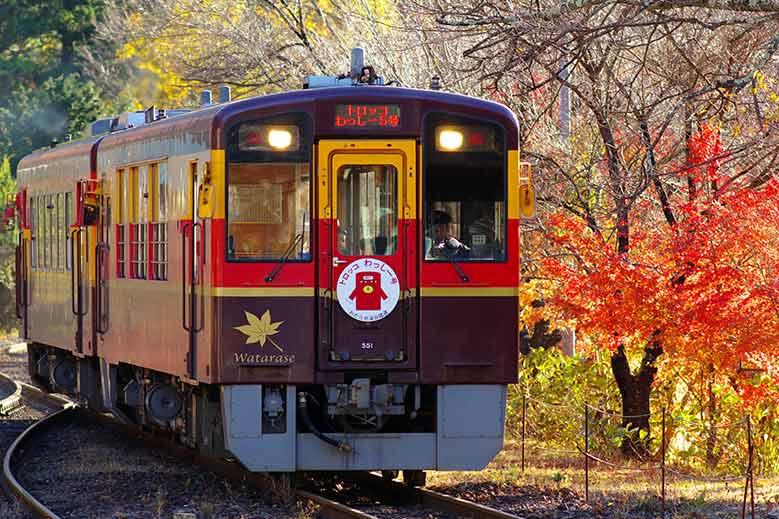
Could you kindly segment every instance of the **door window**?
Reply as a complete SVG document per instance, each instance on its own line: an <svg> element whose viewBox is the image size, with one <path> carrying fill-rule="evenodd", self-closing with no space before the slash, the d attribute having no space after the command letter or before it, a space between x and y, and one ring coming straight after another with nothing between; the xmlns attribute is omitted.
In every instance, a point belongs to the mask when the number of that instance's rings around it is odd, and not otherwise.
<svg viewBox="0 0 779 519"><path fill-rule="evenodd" d="M339 168L338 175L338 250L340 254L350 256L388 256L396 253L398 244L397 205L398 184L396 168L388 165L350 166Z"/></svg>

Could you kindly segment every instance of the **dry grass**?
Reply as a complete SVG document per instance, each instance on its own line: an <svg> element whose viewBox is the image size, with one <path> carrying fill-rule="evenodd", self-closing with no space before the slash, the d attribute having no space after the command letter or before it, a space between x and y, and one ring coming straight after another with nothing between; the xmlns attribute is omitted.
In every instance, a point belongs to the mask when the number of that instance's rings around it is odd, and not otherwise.
<svg viewBox="0 0 779 519"><path fill-rule="evenodd" d="M566 453L543 452L526 446L526 471L521 471L520 445L511 441L488 467L478 472L432 472L428 474L428 486L446 487L464 483L495 483L506 489L533 486L550 490L569 488L584 497L584 462L582 456ZM651 512L660 510L661 473L659 469L645 468L635 465L616 468L591 462L589 479L590 501L595 509L607 508L630 515L638 511ZM733 481L707 481L695 480L668 473L666 483L666 508L674 518L740 518L744 486L743 478ZM757 509L756 517L765 517L768 511L779 510L779 478L768 479L756 477L754 486Z"/></svg>

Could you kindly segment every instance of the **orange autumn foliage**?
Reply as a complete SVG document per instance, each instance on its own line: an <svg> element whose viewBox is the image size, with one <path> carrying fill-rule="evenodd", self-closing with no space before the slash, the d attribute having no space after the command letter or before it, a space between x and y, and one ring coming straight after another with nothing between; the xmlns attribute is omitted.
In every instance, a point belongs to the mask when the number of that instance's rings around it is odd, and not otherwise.
<svg viewBox="0 0 779 519"><path fill-rule="evenodd" d="M557 252L544 261L543 270L560 285L549 305L563 317L575 320L579 332L603 338L614 348L618 343L643 349L654 336L661 342L666 355L680 361L692 361L711 366L738 379L741 366L759 366L779 382L779 261L779 182L773 181L756 190L731 184L726 191L689 202L679 202L673 207L677 222L673 227L666 223L655 206L640 201L633 205L630 218L630 251L625 255L618 254L613 233L592 231L580 218L560 212L550 216L548 236ZM721 173L719 162L723 155L719 139L700 134L693 137L701 145L691 142L693 160L686 172L702 181L716 180ZM702 132L716 131L706 127Z"/></svg>

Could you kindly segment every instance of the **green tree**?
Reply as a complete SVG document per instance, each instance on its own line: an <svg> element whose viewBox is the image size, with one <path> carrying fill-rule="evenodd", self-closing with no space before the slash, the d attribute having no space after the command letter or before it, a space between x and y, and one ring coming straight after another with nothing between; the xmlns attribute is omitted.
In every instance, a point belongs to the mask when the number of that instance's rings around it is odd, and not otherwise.
<svg viewBox="0 0 779 519"><path fill-rule="evenodd" d="M99 115L103 106L98 88L84 76L78 56L80 48L89 43L103 9L104 0L62 0L44 3L31 0L8 0L0 6L0 91L9 93L0 98L0 156L9 156L12 172L20 158L34 149L47 145L54 139L61 139L67 134L78 135L88 122Z"/></svg>
<svg viewBox="0 0 779 519"><path fill-rule="evenodd" d="M16 233L11 229L0 231L0 333L15 329L18 323L15 312L14 275L15 243ZM11 164L7 156L0 160L0 209L4 208L7 201L11 200L16 190L16 184L11 174Z"/></svg>

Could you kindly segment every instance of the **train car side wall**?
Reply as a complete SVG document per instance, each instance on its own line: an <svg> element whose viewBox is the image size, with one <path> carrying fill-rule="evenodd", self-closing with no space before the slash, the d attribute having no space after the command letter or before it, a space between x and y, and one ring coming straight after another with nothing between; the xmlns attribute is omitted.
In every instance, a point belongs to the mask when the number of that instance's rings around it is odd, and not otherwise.
<svg viewBox="0 0 779 519"><path fill-rule="evenodd" d="M109 137L99 153L98 170L105 195L110 198L111 220L107 234L109 245L109 291L110 309L108 330L100 339L101 354L111 363L122 362L186 378L189 335L183 325L182 291L188 269L184 266L183 245L191 238L192 198L197 192L197 185L193 193L191 175L196 172L200 183L210 158L208 132L188 132L168 135L161 130L130 142L123 136ZM203 381L211 380L213 364L211 310L206 297L203 328L197 335L196 379ZM210 222L204 220L205 251L197 254L199 261L210 257ZM206 262L198 275L203 274L202 290L208 291L211 285L210 262Z"/></svg>
<svg viewBox="0 0 779 519"><path fill-rule="evenodd" d="M29 282L30 304L28 311L28 340L65 349L75 349L75 339L76 319L71 310L71 276L73 261L69 228L75 222L75 187L78 180L90 177L90 146L84 146L80 150L71 155L46 161L21 161L18 175L19 190L27 189L31 242Z"/></svg>

